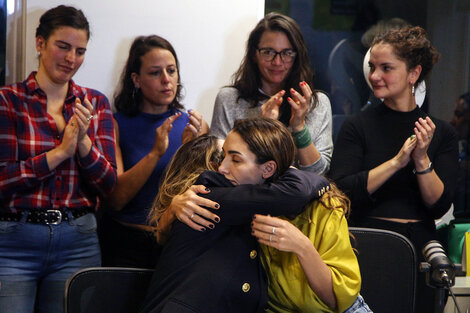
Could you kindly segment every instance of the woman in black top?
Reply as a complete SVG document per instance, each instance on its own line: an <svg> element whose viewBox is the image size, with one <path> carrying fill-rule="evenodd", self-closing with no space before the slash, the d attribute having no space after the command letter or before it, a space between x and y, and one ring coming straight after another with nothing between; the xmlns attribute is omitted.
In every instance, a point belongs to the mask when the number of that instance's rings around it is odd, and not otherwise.
<svg viewBox="0 0 470 313"><path fill-rule="evenodd" d="M417 27L407 27L399 30L393 30L374 39L371 50L369 79L376 97L383 99L382 103L347 119L340 130L334 151L331 165L330 176L345 193L350 197L352 206L352 220L355 226L388 229L402 234L409 238L414 245L419 256L422 248L430 239L437 239L434 220L445 214L450 206L453 198L458 162L457 140L454 129L445 122L430 117L416 105L414 94L415 87L424 79L438 59L439 55L426 37L424 29ZM419 312L432 312L433 297L431 288L424 286L424 276L422 275L418 284L417 305Z"/></svg>

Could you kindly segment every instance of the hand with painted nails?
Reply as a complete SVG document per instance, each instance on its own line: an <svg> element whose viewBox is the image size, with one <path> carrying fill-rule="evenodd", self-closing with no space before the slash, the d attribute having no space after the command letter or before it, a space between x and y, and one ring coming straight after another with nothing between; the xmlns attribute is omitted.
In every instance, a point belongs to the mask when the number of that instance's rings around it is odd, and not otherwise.
<svg viewBox="0 0 470 313"><path fill-rule="evenodd" d="M291 97L288 97L288 102L291 106L291 116L289 124L293 132L298 132L302 130L305 126L305 119L310 107L313 93L309 85L304 81L299 84L301 92L299 92L292 88L290 90Z"/></svg>
<svg viewBox="0 0 470 313"><path fill-rule="evenodd" d="M283 101L283 97L285 94L285 90L280 91L274 95L261 106L261 116L267 118L276 119L276 121L279 117L279 109Z"/></svg>
<svg viewBox="0 0 470 313"><path fill-rule="evenodd" d="M408 137L404 143L400 150L397 154L393 159L394 164L396 168L400 169L406 166L409 162L411 158L411 154L415 148L417 143L417 138L413 135L409 137Z"/></svg>
<svg viewBox="0 0 470 313"><path fill-rule="evenodd" d="M209 207L215 209L219 209L219 204L210 200L199 196L198 193L202 194L206 194L211 191L203 185L193 185L186 191L184 193L174 197L169 208L171 210L178 220L184 223L195 230L200 231L205 231L207 228L212 229L215 227L214 223L220 222L219 216L202 207Z"/></svg>

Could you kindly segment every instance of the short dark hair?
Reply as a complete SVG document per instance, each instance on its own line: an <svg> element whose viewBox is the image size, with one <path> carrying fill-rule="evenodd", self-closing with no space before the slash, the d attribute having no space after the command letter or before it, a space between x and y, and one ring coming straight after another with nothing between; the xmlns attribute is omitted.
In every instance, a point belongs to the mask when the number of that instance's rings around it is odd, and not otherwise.
<svg viewBox="0 0 470 313"><path fill-rule="evenodd" d="M175 50L169 41L157 35L151 35L147 36L140 36L136 38L131 45L128 58L125 66L122 72L120 81L120 87L116 93L114 99L114 104L117 111L129 116L136 116L140 111L140 106L142 99L142 93L140 90L136 90L132 78L132 73L140 73L142 63L141 58L147 53L155 48L159 48L170 51L175 59L178 75L178 83L177 90L174 101L169 106L179 109L184 109L183 105L180 103L182 96L181 92L182 88L181 81L181 76L179 70L179 62Z"/></svg>
<svg viewBox="0 0 470 313"><path fill-rule="evenodd" d="M82 11L70 6L60 5L56 7L51 9L50 9L43 14L40 18L39 25L36 30L36 37L41 37L46 41L52 33L54 31L61 27L68 26L76 29L85 30L87 34L87 39L91 38L90 37L90 30L88 21Z"/></svg>

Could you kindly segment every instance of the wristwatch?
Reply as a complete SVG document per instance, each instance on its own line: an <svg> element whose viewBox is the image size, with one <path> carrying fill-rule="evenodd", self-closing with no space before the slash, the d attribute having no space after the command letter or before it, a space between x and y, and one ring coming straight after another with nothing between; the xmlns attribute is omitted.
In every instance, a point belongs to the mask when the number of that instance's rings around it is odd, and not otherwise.
<svg viewBox="0 0 470 313"><path fill-rule="evenodd" d="M433 169L433 165L431 161L428 166L429 167L422 171L416 171L416 169L413 169L413 174L420 175L428 173L432 171Z"/></svg>

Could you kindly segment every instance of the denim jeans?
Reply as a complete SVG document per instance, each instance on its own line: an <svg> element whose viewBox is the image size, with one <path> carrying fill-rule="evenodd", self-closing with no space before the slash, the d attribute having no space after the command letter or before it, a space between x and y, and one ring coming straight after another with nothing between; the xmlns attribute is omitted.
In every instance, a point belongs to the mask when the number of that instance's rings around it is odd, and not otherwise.
<svg viewBox="0 0 470 313"><path fill-rule="evenodd" d="M359 295L353 304L346 310L342 313L372 313L372 312L366 303L361 295Z"/></svg>
<svg viewBox="0 0 470 313"><path fill-rule="evenodd" d="M69 211L69 222L63 222L57 225L34 224L25 222L26 213L20 222L0 222L0 313L59 313L64 311L64 304L65 282L73 273L82 268L100 266L100 253L98 240L96 232L96 220L94 214L90 213L73 220Z"/></svg>

